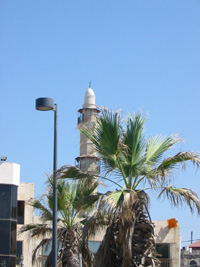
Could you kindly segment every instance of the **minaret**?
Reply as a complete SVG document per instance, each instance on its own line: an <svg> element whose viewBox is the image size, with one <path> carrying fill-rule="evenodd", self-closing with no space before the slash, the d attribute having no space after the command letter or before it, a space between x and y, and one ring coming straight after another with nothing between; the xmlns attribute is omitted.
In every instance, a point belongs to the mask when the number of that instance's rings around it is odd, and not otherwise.
<svg viewBox="0 0 200 267"><path fill-rule="evenodd" d="M77 165L82 171L86 171L90 173L92 175L98 176L100 172L100 166L99 168L100 159L97 155L94 146L90 140L85 136L81 133L80 134L80 155L76 158L77 164ZM78 128L81 128L85 127L89 129L93 129L96 118L96 117L100 111L96 106L95 101L95 95L93 90L92 89L90 84L89 87L85 94L83 108L82 108L78 110L79 114L78 119Z"/></svg>

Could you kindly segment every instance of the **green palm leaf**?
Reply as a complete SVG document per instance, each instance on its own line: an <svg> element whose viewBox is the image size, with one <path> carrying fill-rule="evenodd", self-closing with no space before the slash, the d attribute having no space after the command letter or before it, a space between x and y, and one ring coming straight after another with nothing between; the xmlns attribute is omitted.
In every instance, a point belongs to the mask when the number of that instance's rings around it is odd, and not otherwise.
<svg viewBox="0 0 200 267"><path fill-rule="evenodd" d="M152 162L152 164L160 163L159 162L164 152L175 146L173 145L181 141L181 139L179 139L173 136L167 137L163 137L160 135L158 135L148 140L146 151L146 162Z"/></svg>
<svg viewBox="0 0 200 267"><path fill-rule="evenodd" d="M93 194L98 184L97 182L92 184L89 189L88 184L84 179L80 182L76 180L65 181L63 176L71 175L75 171L81 178L88 176L80 172L75 168L68 168L67 172L65 168L61 168L56 174L58 179L58 174L63 177L57 181L58 225L57 224L58 238L58 244L62 242L62 253L57 257L65 258L65 262L72 261L73 264L73 258L79 258L79 250L81 250L83 255L84 261L88 262L92 260L92 257L88 247L82 240L81 236L84 225L87 221L83 221L82 219L84 212L88 211L91 207L99 198L99 194ZM45 238L39 243L34 252L33 256L33 260L35 260L36 254L39 248L47 242L46 236L52 236L52 215L53 193L53 177L49 177L48 184L47 193L43 195L40 199L36 199L29 202L31 206L40 211L42 220L41 223L25 225L20 229L20 233L29 232L31 237L41 237ZM69 246L74 249L70 259L66 259ZM75 241L70 240L71 236L74 236ZM48 266L52 265L48 262ZM73 244L74 241L77 244Z"/></svg>
<svg viewBox="0 0 200 267"><path fill-rule="evenodd" d="M116 161L121 149L120 144L120 138L121 132L120 119L118 115L118 113L113 114L113 113L108 111L104 111L100 117L98 119L93 130L90 130L86 128L80 129L80 132L84 134L88 139L92 141L95 146L95 148L98 153L102 158L104 163L104 167L106 171L110 171L116 168Z"/></svg>
<svg viewBox="0 0 200 267"><path fill-rule="evenodd" d="M128 164L131 166L137 165L141 160L141 155L143 154L145 147L144 136L143 138L144 126L145 118L141 117L141 115L137 114L133 120L133 118L129 116L129 117L126 122L126 129L123 133L122 142L125 144L126 150L124 150L124 153L127 159Z"/></svg>

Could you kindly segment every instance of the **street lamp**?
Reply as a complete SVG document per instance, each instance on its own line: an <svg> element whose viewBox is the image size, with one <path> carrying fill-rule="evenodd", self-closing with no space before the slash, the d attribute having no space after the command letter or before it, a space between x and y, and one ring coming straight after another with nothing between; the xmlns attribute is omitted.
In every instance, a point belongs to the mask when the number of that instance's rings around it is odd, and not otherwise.
<svg viewBox="0 0 200 267"><path fill-rule="evenodd" d="M57 181L56 177L57 163L57 105L52 102L54 102L52 98L39 98L37 99L36 100L36 109L42 111L47 111L51 110L54 111L54 149L53 168L53 223L52 250L52 266L55 267L57 266Z"/></svg>

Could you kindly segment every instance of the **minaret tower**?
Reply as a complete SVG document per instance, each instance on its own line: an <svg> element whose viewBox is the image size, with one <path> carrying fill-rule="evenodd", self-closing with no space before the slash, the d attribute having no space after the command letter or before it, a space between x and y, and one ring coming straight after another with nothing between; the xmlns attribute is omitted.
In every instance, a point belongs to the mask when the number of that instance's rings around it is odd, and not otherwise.
<svg viewBox="0 0 200 267"><path fill-rule="evenodd" d="M92 175L98 176L100 172L100 168L99 163L100 163L100 159L97 155L94 146L90 140L85 136L81 133L80 134L80 155L76 158L77 164L77 165L82 171L86 171L90 173ZM94 122L95 124L96 117L100 111L96 106L95 101L95 96L94 92L91 87L91 83L88 89L85 94L83 108L79 109L78 112L78 128L85 128L92 129L94 126Z"/></svg>

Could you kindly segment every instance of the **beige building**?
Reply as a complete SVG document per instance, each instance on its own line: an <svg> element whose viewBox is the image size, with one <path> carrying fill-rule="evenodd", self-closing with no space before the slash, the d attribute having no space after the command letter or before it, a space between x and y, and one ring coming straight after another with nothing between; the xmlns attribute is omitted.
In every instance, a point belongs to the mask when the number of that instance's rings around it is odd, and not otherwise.
<svg viewBox="0 0 200 267"><path fill-rule="evenodd" d="M155 242L156 240L156 250L159 255L158 258L160 259L161 263L161 267L180 267L180 253L181 237L179 233L179 226L173 227L174 228L169 228L168 223L167 221L154 221L155 227L155 232L157 236ZM94 252L96 252L98 248L105 233L104 231L100 231L93 239L90 240L89 244L91 248Z"/></svg>
<svg viewBox="0 0 200 267"><path fill-rule="evenodd" d="M36 240L30 237L28 233L19 234L19 230L23 225L28 224L33 224L34 222L34 212L33 208L29 205L26 203L32 198L34 198L34 184L26 183L21 183L18 188L18 216L17 233L18 231L17 238L17 255L18 259L22 254L24 258L23 260L24 266L32 266L32 252L36 245Z"/></svg>
<svg viewBox="0 0 200 267"><path fill-rule="evenodd" d="M168 222L166 221L154 221L155 227L155 232L157 235L155 242L156 240L156 247L157 253L161 255L160 257L158 256L162 263L162 267L179 267L180 265L180 255L181 237L179 232L179 228L178 224L174 227L170 228Z"/></svg>
<svg viewBox="0 0 200 267"><path fill-rule="evenodd" d="M38 253L37 254L37 258L34 264L32 264L32 259L33 251L42 240L42 237L38 237L32 238L28 232L27 232L20 234L19 233L20 228L27 224L31 224L42 223L39 216L35 216L34 214L34 210L32 206L28 204L29 201L34 198L34 184L30 183L20 183L19 187L18 188L18 216L17 233L18 231L17 238L17 255L18 259L17 261L18 265L16 266L20 266L20 255L23 255L23 261L24 267L40 267L44 266L44 263L46 258L45 251L44 253L45 248L43 249L39 249Z"/></svg>

